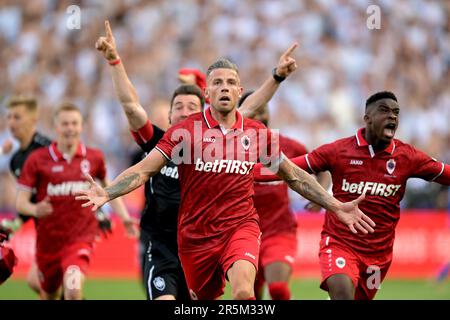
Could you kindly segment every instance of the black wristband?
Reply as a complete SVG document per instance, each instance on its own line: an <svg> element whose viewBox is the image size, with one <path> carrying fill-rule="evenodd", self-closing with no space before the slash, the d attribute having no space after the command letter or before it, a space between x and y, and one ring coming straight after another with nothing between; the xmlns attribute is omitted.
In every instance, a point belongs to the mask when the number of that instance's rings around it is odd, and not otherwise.
<svg viewBox="0 0 450 320"><path fill-rule="evenodd" d="M277 81L279 83L280 83L286 79L286 77L284 77L277 75L276 70L277 70L276 66L272 71L272 75L276 82Z"/></svg>

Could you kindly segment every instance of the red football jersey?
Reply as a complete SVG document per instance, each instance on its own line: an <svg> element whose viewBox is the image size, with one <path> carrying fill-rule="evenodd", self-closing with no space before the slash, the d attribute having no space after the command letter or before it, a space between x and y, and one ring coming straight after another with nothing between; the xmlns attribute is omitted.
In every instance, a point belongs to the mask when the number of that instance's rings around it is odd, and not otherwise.
<svg viewBox="0 0 450 320"><path fill-rule="evenodd" d="M89 173L93 178L104 179L106 174L105 162L102 154L99 150L88 148L80 143L74 157L69 161L65 160L63 156L56 147L56 142L47 147L39 149L33 152L26 161L18 182L20 188L35 189L37 203L49 196L53 209L53 213L46 217L37 219L37 239L36 244L38 253L57 253L67 245L76 242L93 242L98 229L98 225L94 213L89 207L82 209L80 201L75 200L74 191L90 188L84 174Z"/></svg>
<svg viewBox="0 0 450 320"><path fill-rule="evenodd" d="M306 156L306 163L312 173L329 170L332 175L334 197L343 202L347 202L355 199L365 191L367 197L358 207L376 223L375 233L365 235L361 233L354 234L331 213L327 212L322 232L322 236L330 236L345 243L356 251L372 254L387 253L392 250L395 236L395 228L400 217L400 202L404 195L407 180L412 177L416 177L431 181L435 179L443 172L444 164L437 161L416 148L397 139L393 139L390 145L383 151L375 153L371 145L364 139L365 129L361 128L355 136L338 140L332 143L321 146Z"/></svg>
<svg viewBox="0 0 450 320"><path fill-rule="evenodd" d="M274 181L272 182L254 182L254 189L255 193L254 198L255 207L260 218L260 226L262 234L262 239L269 236L283 232L295 232L297 227L296 219L290 209L289 203L288 186L284 181ZM281 135L279 135L280 150L289 158L297 157L307 153L305 146L294 140Z"/></svg>
<svg viewBox="0 0 450 320"><path fill-rule="evenodd" d="M257 121L244 118L237 112L235 125L227 133L212 116L209 107L204 112L193 114L187 119L169 129L156 147L165 157L178 165L179 177L181 189L181 199L178 220L178 243L181 251L191 251L213 247L216 243L226 241L232 232L244 222L253 219L258 221L258 216L254 207L253 196L253 167L256 162L268 160L273 154L278 158L278 145L275 137L273 147L270 142L272 134L264 125ZM185 146L182 152L181 161L179 153L181 146Z"/></svg>

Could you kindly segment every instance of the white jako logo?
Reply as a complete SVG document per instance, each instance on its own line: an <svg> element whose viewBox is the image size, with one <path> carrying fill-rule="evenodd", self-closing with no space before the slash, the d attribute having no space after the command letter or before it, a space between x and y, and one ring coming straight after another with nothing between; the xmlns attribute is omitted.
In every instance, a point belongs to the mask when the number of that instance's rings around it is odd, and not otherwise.
<svg viewBox="0 0 450 320"><path fill-rule="evenodd" d="M160 290L158 291L163 291L165 288L165 282L163 278L161 277L156 277L153 281L153 283L156 289Z"/></svg>

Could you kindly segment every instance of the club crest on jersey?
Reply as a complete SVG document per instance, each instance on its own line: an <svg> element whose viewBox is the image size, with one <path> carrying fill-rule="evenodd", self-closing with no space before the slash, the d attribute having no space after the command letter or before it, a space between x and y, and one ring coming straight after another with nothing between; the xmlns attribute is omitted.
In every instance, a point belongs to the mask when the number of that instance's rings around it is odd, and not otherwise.
<svg viewBox="0 0 450 320"><path fill-rule="evenodd" d="M394 172L396 165L396 163L394 159L390 159L386 164L386 168L389 174L392 174Z"/></svg>
<svg viewBox="0 0 450 320"><path fill-rule="evenodd" d="M156 277L153 281L153 283L156 289L160 290L158 291L163 291L165 288L166 287L164 279L161 277Z"/></svg>
<svg viewBox="0 0 450 320"><path fill-rule="evenodd" d="M88 174L90 171L90 163L87 159L83 159L80 164L80 168L83 174Z"/></svg>
<svg viewBox="0 0 450 320"><path fill-rule="evenodd" d="M346 262L344 258L342 257L338 257L335 261L337 267L341 269L345 267Z"/></svg>
<svg viewBox="0 0 450 320"><path fill-rule="evenodd" d="M250 146L250 138L246 135L244 135L241 139L241 143L245 150L248 150Z"/></svg>

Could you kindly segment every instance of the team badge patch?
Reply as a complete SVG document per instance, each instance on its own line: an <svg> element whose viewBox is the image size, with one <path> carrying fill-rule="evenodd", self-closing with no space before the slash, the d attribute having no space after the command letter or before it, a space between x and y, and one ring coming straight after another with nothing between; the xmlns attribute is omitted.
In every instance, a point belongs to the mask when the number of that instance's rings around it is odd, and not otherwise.
<svg viewBox="0 0 450 320"><path fill-rule="evenodd" d="M83 159L80 164L80 168L83 174L88 174L90 171L90 163L87 159Z"/></svg>
<svg viewBox="0 0 450 320"><path fill-rule="evenodd" d="M344 268L344 267L346 263L345 259L342 257L338 257L335 261L337 267L341 269Z"/></svg>
<svg viewBox="0 0 450 320"><path fill-rule="evenodd" d="M250 138L246 135L244 135L241 139L241 143L245 150L248 150L250 146Z"/></svg>
<svg viewBox="0 0 450 320"><path fill-rule="evenodd" d="M158 291L163 291L165 288L165 282L163 278L161 277L156 277L153 281L153 283L156 289L160 290Z"/></svg>
<svg viewBox="0 0 450 320"><path fill-rule="evenodd" d="M386 168L389 174L392 174L394 172L396 165L396 163L394 159L390 159L386 164Z"/></svg>

